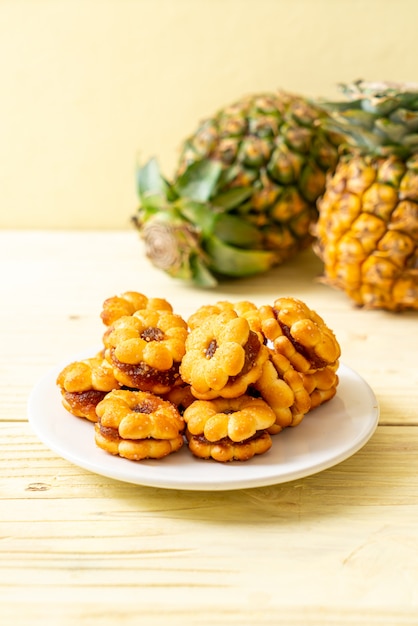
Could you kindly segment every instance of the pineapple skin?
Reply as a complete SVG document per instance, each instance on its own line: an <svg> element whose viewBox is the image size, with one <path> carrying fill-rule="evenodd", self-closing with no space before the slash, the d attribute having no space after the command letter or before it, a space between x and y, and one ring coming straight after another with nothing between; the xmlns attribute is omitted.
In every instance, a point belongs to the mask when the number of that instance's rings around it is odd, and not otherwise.
<svg viewBox="0 0 418 626"><path fill-rule="evenodd" d="M314 249L324 264L323 282L344 292L359 306L396 312L407 310L418 310L418 152L405 159L395 155L384 157L351 153L341 158L334 175L329 175L324 196L318 201L319 217L312 229L315 238Z"/></svg>
<svg viewBox="0 0 418 626"><path fill-rule="evenodd" d="M232 212L257 228L261 237L255 246L259 249L274 251L277 265L288 260L312 243L311 225L318 217L316 201L324 192L327 172L334 170L338 160L339 135L334 132L324 132L321 123L321 118L328 115L325 111L301 96L282 91L248 95L221 109L214 115L200 123L196 131L181 146L178 167L174 177L179 177L194 163L206 160L217 161L222 164L223 176L220 192L236 188L249 187L253 190L251 197Z"/></svg>

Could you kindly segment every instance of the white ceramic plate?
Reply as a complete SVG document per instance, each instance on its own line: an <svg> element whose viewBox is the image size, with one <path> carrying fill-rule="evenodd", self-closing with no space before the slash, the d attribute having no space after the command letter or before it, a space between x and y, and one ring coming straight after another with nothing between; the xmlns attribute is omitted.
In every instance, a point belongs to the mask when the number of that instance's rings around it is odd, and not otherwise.
<svg viewBox="0 0 418 626"><path fill-rule="evenodd" d="M136 462L113 456L98 448L94 440L94 425L86 420L74 417L62 407L60 393L55 381L60 370L68 363L86 356L79 355L69 359L49 372L33 389L29 399L28 410L30 424L37 435L48 447L62 457L76 465L95 473L118 480L141 485L174 489L216 491L255 487L281 483L305 477L334 466L356 453L371 437L378 423L379 411L377 400L369 385L355 372L343 364L338 368L340 381L336 395L332 400L309 413L297 427L287 429L273 437L273 445L269 452L245 462L231 462L226 464L194 458L185 445L180 451L162 459Z"/></svg>

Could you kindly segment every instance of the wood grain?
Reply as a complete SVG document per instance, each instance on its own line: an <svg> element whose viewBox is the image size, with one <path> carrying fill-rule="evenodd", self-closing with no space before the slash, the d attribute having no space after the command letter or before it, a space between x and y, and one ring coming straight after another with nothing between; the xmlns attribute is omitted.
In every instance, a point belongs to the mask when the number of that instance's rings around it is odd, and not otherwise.
<svg viewBox="0 0 418 626"><path fill-rule="evenodd" d="M418 386L416 314L398 315L354 309L344 296L314 281L322 268L309 251L291 264L262 277L225 284L214 292L198 291L172 280L147 265L136 236L129 232L111 233L0 232L0 265L2 280L0 379L0 615L1 624L114 626L118 624L174 625L287 624L291 626L380 625L418 625ZM294 295L308 302L331 326L342 344L342 361L360 373L376 392L381 410L380 425L370 441L355 456L319 474L280 485L227 492L187 492L135 486L92 474L58 457L37 439L27 422L26 409L30 388L53 366L76 353L100 344L103 330L99 316L102 300L129 288L168 298L177 310L186 316L201 304L223 299L250 299L261 305L280 295Z"/></svg>

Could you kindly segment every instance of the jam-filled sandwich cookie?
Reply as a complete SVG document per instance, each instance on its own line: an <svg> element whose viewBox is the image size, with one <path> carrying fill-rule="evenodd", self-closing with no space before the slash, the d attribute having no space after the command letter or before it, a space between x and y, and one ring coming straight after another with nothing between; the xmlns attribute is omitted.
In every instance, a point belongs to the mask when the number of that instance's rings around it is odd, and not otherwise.
<svg viewBox="0 0 418 626"><path fill-rule="evenodd" d="M267 429L272 426L275 421L275 416L272 410L262 399L244 395L233 399L219 398L208 401L197 400L185 410L183 417L187 425L186 434L190 451L197 457L205 459L213 459L220 462L225 462L234 460L247 461L255 455L262 454L268 451L272 445L272 441Z"/></svg>
<svg viewBox="0 0 418 626"><path fill-rule="evenodd" d="M271 434L276 434L288 426L297 426L312 407L311 397L305 387L301 374L295 370L287 358L282 355L270 350L270 357L263 367L261 375L253 386L272 409L275 415L275 423L267 430ZM316 383L312 380L311 386Z"/></svg>
<svg viewBox="0 0 418 626"><path fill-rule="evenodd" d="M244 317L240 317L234 310L230 309L203 319L201 324L191 329L186 340L186 351L181 363L180 372L183 381L190 385L192 394L198 399L205 400L213 399L217 397L234 398L245 393L249 385L259 377L262 367L268 356L268 351L255 331L252 331L248 322Z"/></svg>
<svg viewBox="0 0 418 626"><path fill-rule="evenodd" d="M341 353L339 344L334 334L321 317L303 302L294 298L284 297L276 299L273 305L260 307L261 327L266 338L272 342L275 351L285 356L297 371L305 373L311 373L331 365L336 365Z"/></svg>
<svg viewBox="0 0 418 626"><path fill-rule="evenodd" d="M188 332L186 323L182 317L168 311L140 310L129 316L120 317L112 324L104 335L105 355L112 367L115 378L123 385L132 388L159 394L165 394L182 382L179 373L179 367L185 351L185 343Z"/></svg>
<svg viewBox="0 0 418 626"><path fill-rule="evenodd" d="M311 410L330 400L336 395L339 380L337 372L338 366L338 362L334 365L330 365L322 369L309 374L300 374L303 384L311 399Z"/></svg>
<svg viewBox="0 0 418 626"><path fill-rule="evenodd" d="M95 441L97 446L111 454L120 456L135 461L146 459L159 459L179 450L185 442L182 435L185 425L183 418L173 404L147 392L123 390L117 390L109 393L96 407L98 421L95 425Z"/></svg>
<svg viewBox="0 0 418 626"><path fill-rule="evenodd" d="M261 326L258 308L255 304L247 300L243 300L232 303L228 301L219 301L212 305L202 305L189 317L187 321L190 329L194 329L201 325L208 316L212 315L216 315L224 311L228 311L233 310L240 317L244 317L248 322L251 330L261 334Z"/></svg>
<svg viewBox="0 0 418 626"><path fill-rule="evenodd" d="M149 298L143 294L135 291L128 291L121 294L110 297L105 300L103 304L100 316L103 322L106 326L110 326L118 319L123 316L130 315L137 311L146 309L151 310L164 310L169 312L173 311L171 304L166 300L162 298Z"/></svg>
<svg viewBox="0 0 418 626"><path fill-rule="evenodd" d="M96 406L106 395L109 391L121 387L113 374L113 370L100 352L97 356L68 364L59 374L56 381L60 389L64 408L77 417L83 417L93 422L97 422Z"/></svg>
<svg viewBox="0 0 418 626"><path fill-rule="evenodd" d="M175 387L166 394L161 395L163 399L169 401L175 405L181 414L183 414L185 409L197 399L192 395L190 384L182 383Z"/></svg>

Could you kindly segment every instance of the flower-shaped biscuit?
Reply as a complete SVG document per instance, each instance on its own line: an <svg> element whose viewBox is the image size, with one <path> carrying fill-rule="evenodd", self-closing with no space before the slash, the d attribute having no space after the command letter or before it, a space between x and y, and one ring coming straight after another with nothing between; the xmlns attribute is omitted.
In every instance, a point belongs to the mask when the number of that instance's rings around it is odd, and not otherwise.
<svg viewBox="0 0 418 626"><path fill-rule="evenodd" d="M334 397L336 393L339 380L337 373L339 363L337 361L335 365L330 365L322 369L309 374L300 374L303 384L311 399L311 409L313 409Z"/></svg>
<svg viewBox="0 0 418 626"><path fill-rule="evenodd" d="M273 305L260 307L261 328L266 338L273 343L275 351L285 356L297 371L306 373L315 371L336 363L340 355L340 346L333 333L318 314L307 307L305 303L294 298L277 298Z"/></svg>
<svg viewBox="0 0 418 626"><path fill-rule="evenodd" d="M210 316L203 320L201 324L190 331L186 341L186 351L180 367L182 380L191 385L191 390L194 396L199 399L212 399L220 396L230 398L237 397L245 393L247 387L259 377L262 366L268 356L267 348L261 342L256 332L252 331L247 320L231 309Z"/></svg>
<svg viewBox="0 0 418 626"><path fill-rule="evenodd" d="M196 310L187 320L190 329L193 329L201 325L201 324L208 316L231 310L235 311L239 317L244 317L249 323L251 330L261 334L261 325L260 318L257 306L253 303L247 300L244 300L233 303L228 301L219 301L212 305L203 305Z"/></svg>
<svg viewBox="0 0 418 626"><path fill-rule="evenodd" d="M183 416L187 426L186 434L191 452L196 456L204 458L212 458L218 461L247 460L258 454L266 452L271 446L271 438L267 431L275 422L275 414L265 401L245 394L237 398L219 398L207 401L197 400L186 409Z"/></svg>
<svg viewBox="0 0 418 626"><path fill-rule="evenodd" d="M186 323L180 316L168 311L146 310L140 310L129 316L124 316L116 320L103 337L106 358L112 366L115 377L121 384L133 388L160 394L167 393L176 385L181 383L179 372L179 366L185 351L185 343L188 332Z"/></svg>
<svg viewBox="0 0 418 626"><path fill-rule="evenodd" d="M163 298L150 298L136 291L127 291L116 297L116 295L106 299L103 304L100 316L105 325L109 326L122 316L131 315L137 311L146 309L151 310L164 310L170 312L173 310L171 304Z"/></svg>
<svg viewBox="0 0 418 626"><path fill-rule="evenodd" d="M182 415L185 409L193 403L196 399L192 394L190 385L182 382L167 393L162 395L163 399L167 400L174 404Z"/></svg>
<svg viewBox="0 0 418 626"><path fill-rule="evenodd" d="M234 442L239 442L251 438L259 431L267 429L275 423L275 416L273 411L264 400L244 394L237 398L219 398L207 401L197 400L186 409L183 416L190 434L195 435L203 435L209 442L215 442L227 437Z"/></svg>
<svg viewBox="0 0 418 626"><path fill-rule="evenodd" d="M119 383L114 377L112 368L103 357L104 356L100 353L94 357L68 364L59 374L56 381L60 389L62 396L62 404L69 412L78 417L83 417L93 422L97 421L97 416L95 410L96 406L105 396L109 391L119 388Z"/></svg>
<svg viewBox="0 0 418 626"><path fill-rule="evenodd" d="M176 408L173 404L147 392L123 390L117 390L109 393L97 406L96 411L98 418L95 428L95 439L98 446L112 454L135 460L140 460L146 458L161 458L179 449L183 444L184 421Z"/></svg>
<svg viewBox="0 0 418 626"><path fill-rule="evenodd" d="M302 376L293 367L287 358L270 350L270 358L264 365L261 375L254 385L264 399L272 409L276 417L275 422L269 429L269 434L275 434L279 432L284 428L298 425L311 407L311 399L303 384Z"/></svg>
<svg viewBox="0 0 418 626"><path fill-rule="evenodd" d="M265 453L272 447L272 440L270 435L267 431L263 431L251 439L240 442L234 442L225 439L218 442L210 442L200 436L193 436L187 430L186 434L188 441L188 446L193 455L199 458L206 459L212 459L219 462L240 461L248 461L256 455L260 455Z"/></svg>

